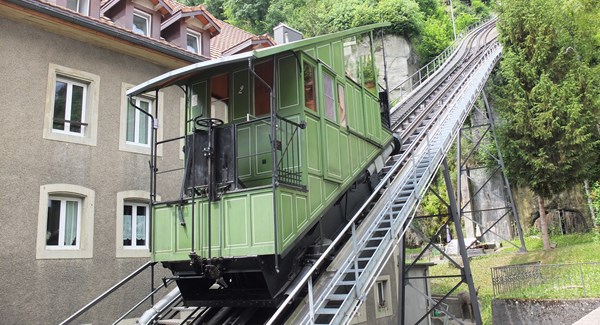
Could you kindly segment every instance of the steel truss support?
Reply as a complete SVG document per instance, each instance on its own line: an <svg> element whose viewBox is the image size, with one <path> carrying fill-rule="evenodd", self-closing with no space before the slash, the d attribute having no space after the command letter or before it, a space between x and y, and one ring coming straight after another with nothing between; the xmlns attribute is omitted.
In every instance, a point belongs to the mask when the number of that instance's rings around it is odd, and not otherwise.
<svg viewBox="0 0 600 325"><path fill-rule="evenodd" d="M460 208L460 215L473 224L474 231L473 235L480 241L485 241L483 237L490 233L514 246L522 252L526 251L522 230L509 182L504 171L503 159L497 141L493 115L485 91L480 94L485 108L481 109L476 105L471 113L471 126L460 128L457 140L457 161L458 167L456 198ZM485 208L473 208L471 204L478 195L489 192L484 190L486 186L490 188L493 178L502 178L501 205ZM488 170L485 180L474 188L466 184L472 191L468 198L461 198L461 189L465 187L461 183L463 175L469 178L472 171L484 170ZM509 235L493 229L508 216L512 216L513 225L520 240L520 246L511 242L514 232ZM490 224L477 220L476 215L484 213L496 213L498 218ZM463 153L463 145L468 147ZM475 242L467 246L468 250ZM476 236L476 228L480 230Z"/></svg>
<svg viewBox="0 0 600 325"><path fill-rule="evenodd" d="M440 225L435 233L429 238L416 227L411 224L412 230L427 243L427 244L409 266L406 263L406 247L405 242L403 242L400 261L401 265L400 273L402 285L400 289L401 300L405 302L405 289L402 287L411 286L408 281L412 279L453 278L457 279L456 283L440 300L434 300L423 293L428 301L428 307L426 312L415 324L419 324L423 321L435 310L440 310L444 301L464 283L468 285L473 319L477 325L482 325L481 315L475 287L471 271L461 224L461 218L452 185L450 174L446 160L445 158L442 163L442 171L448 198L447 202L432 188L429 189L443 204L447 206L449 213L446 217L445 221ZM412 277L407 274L417 263L429 249L434 249L447 259L460 273L454 275L432 276L424 276ZM453 223L457 240L459 245L460 261L447 254L435 241L443 231L447 229ZM444 216L438 215L433 216L427 216L415 217L420 219L427 218L439 218ZM405 319L404 310L402 310L399 324L405 324L404 319ZM457 316L447 314L449 317L460 323L463 323Z"/></svg>
<svg viewBox="0 0 600 325"><path fill-rule="evenodd" d="M443 214L424 216L416 216L414 220L430 218L445 218L437 230L431 237L427 237L413 222L409 225L413 232L427 244L414 260L411 258L407 259L405 237L400 243L399 276L401 285L399 289L399 309L400 313L398 323L404 325L405 315L404 303L406 296L406 287L411 285L408 281L412 279L457 278L457 284L439 300L434 300L421 291L428 303L427 311L416 323L422 322L435 310L441 310L445 300L463 284L467 284L472 311L472 317L476 324L482 324L480 310L467 252L473 242L467 247L464 240L463 230L461 222L463 217L465 221L473 222L480 229L479 240L488 233L492 234L510 243L522 251L526 251L522 230L509 182L504 171L504 165L497 141L492 112L484 90L481 94L484 110L476 106L470 114L479 114L478 123L472 122L471 126L462 128L457 139L457 167L456 192L453 188L447 163L445 158L441 167L448 196L447 201L432 187L428 188L448 209L448 214ZM409 272L414 265L423 257L427 250L435 250L461 272L455 275L410 277ZM487 193L490 182L495 177L501 177L504 206L475 209L469 208L474 197L482 193ZM472 192L466 200L461 201L461 176L478 169L486 169L490 172L481 185L476 188L471 188ZM444 230L448 229L453 224L459 250L461 263L451 256L436 242ZM520 246L513 244L499 232L494 230L497 225L508 216L512 216L515 228L520 240ZM492 212L502 215L487 226L473 218L474 213L489 213ZM487 157L488 164L476 164L475 155ZM467 147L466 153L462 153L461 142ZM462 322L457 316L449 315L455 321ZM408 265L406 260L412 260Z"/></svg>

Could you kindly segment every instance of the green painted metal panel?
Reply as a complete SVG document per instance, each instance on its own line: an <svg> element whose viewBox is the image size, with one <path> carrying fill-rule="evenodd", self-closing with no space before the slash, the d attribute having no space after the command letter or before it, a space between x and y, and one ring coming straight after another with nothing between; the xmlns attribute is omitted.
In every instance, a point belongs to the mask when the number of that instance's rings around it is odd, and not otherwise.
<svg viewBox="0 0 600 325"><path fill-rule="evenodd" d="M350 162L353 175L354 174L358 172L360 167L360 164L362 160L360 155L359 138L353 135L350 135L349 139L350 143Z"/></svg>
<svg viewBox="0 0 600 325"><path fill-rule="evenodd" d="M322 61L327 65L330 67L333 67L333 62L331 50L331 44L327 43L319 46L317 46L317 51L318 59Z"/></svg>
<svg viewBox="0 0 600 325"><path fill-rule="evenodd" d="M296 219L296 224L298 228L303 230L305 226L307 226L309 220L308 215L308 204L306 196L298 194L295 194L296 202L296 211L295 215Z"/></svg>
<svg viewBox="0 0 600 325"><path fill-rule="evenodd" d="M322 202L324 198L323 191L321 187L322 183L322 178L314 176L309 174L308 179L309 203L311 216L322 206Z"/></svg>
<svg viewBox="0 0 600 325"><path fill-rule="evenodd" d="M252 174L252 158L250 157L252 150L252 145L251 126L241 126L237 128L237 158L238 156L237 165L238 178L250 177Z"/></svg>
<svg viewBox="0 0 600 325"><path fill-rule="evenodd" d="M324 180L323 185L324 183L325 195L325 200L329 201L333 199L336 195L339 188L339 184L335 182L327 181L329 180Z"/></svg>
<svg viewBox="0 0 600 325"><path fill-rule="evenodd" d="M169 254L173 252L174 246L174 241L175 231L174 233L173 209L165 206L159 208L155 208L153 212L153 246L154 254L160 255L161 254Z"/></svg>
<svg viewBox="0 0 600 325"><path fill-rule="evenodd" d="M342 42L340 41L336 41L331 44L332 49L333 67L335 71L338 76L343 76L345 75L344 66L344 57L343 53Z"/></svg>
<svg viewBox="0 0 600 325"><path fill-rule="evenodd" d="M298 63L296 57L293 55L289 55L278 59L278 77L277 81L278 83L277 87L278 91L279 108L284 109L290 107L294 107L300 105L300 97L299 93L300 89L298 77L300 75L298 69Z"/></svg>
<svg viewBox="0 0 600 325"><path fill-rule="evenodd" d="M311 57L315 59L317 58L315 54L315 50L314 47L312 47L304 49L304 52Z"/></svg>
<svg viewBox="0 0 600 325"><path fill-rule="evenodd" d="M232 99L233 120L241 119L245 119L247 115L252 113L251 109L250 98L250 83L249 70L245 69L240 71L234 72L232 76L233 82L233 90L230 92Z"/></svg>
<svg viewBox="0 0 600 325"><path fill-rule="evenodd" d="M320 125L320 121L308 114L306 116L306 123L307 125L304 134L306 135L305 139L307 156L307 162L308 172L317 175L321 175L322 172L321 167L321 146Z"/></svg>
<svg viewBox="0 0 600 325"><path fill-rule="evenodd" d="M371 99L366 93L366 91L363 91L363 102L364 106L363 117L365 121L365 133L367 137L373 139L375 136L373 130L373 117L372 110L373 112L373 107Z"/></svg>
<svg viewBox="0 0 600 325"><path fill-rule="evenodd" d="M174 212L171 218L173 223L173 226L175 230L175 252L184 253L190 253L192 246L192 212L191 205L182 207L182 216L186 226L182 226L178 221L177 210L171 210Z"/></svg>
<svg viewBox="0 0 600 325"><path fill-rule="evenodd" d="M225 200L223 200L225 225L224 230L225 247L230 250L233 248L247 248L250 246L249 233L250 235L249 226L249 204L247 196L239 196L241 197L236 197ZM225 254L228 255L232 255L231 250Z"/></svg>
<svg viewBox="0 0 600 325"><path fill-rule="evenodd" d="M221 202L213 202L210 206L210 222L209 224L208 211L208 202L199 202L196 214L199 221L195 222L197 232L199 240L195 241L196 250L198 251L198 255L203 256L208 256L209 244L208 233L210 229L210 243L211 257L220 256L223 248L222 243L223 240L221 228L222 230L221 216L222 216L220 204Z"/></svg>
<svg viewBox="0 0 600 325"><path fill-rule="evenodd" d="M326 121L324 129L325 129L325 150L324 152L326 171L325 175L327 179L334 181L341 182L342 180L341 164L340 159L340 139L339 135L340 131L338 126Z"/></svg>
<svg viewBox="0 0 600 325"><path fill-rule="evenodd" d="M294 223L294 213L295 215L294 199L292 194L281 191L279 193L280 204L279 213L281 235L283 242L283 247L287 246L289 243L295 239L295 235L297 230Z"/></svg>
<svg viewBox="0 0 600 325"><path fill-rule="evenodd" d="M361 164L366 164L368 161L368 148L369 144L364 141L361 139L360 141L359 139L359 144L361 152L360 156L361 158Z"/></svg>
<svg viewBox="0 0 600 325"><path fill-rule="evenodd" d="M256 149L256 157L254 163L256 167L254 172L258 176L266 176L270 177L272 169L272 160L271 145L269 139L271 131L270 125L261 123L254 125L256 134L254 141L255 141L254 145Z"/></svg>
<svg viewBox="0 0 600 325"><path fill-rule="evenodd" d="M273 201L272 192L263 193L256 193L250 196L251 216L251 242L254 247L265 246L272 250L274 241L273 216Z"/></svg>
<svg viewBox="0 0 600 325"><path fill-rule="evenodd" d="M361 134L365 136L365 122L363 114L364 108L362 104L362 96L361 92L358 88L354 87L353 86L354 101L355 127L356 131Z"/></svg>
<svg viewBox="0 0 600 325"><path fill-rule="evenodd" d="M340 132L340 137L339 135L340 143L340 156L339 154L340 160L340 168L342 172L342 180L347 181L352 173L352 169L351 162L354 158L350 156L349 143L349 139L348 135L344 132Z"/></svg>

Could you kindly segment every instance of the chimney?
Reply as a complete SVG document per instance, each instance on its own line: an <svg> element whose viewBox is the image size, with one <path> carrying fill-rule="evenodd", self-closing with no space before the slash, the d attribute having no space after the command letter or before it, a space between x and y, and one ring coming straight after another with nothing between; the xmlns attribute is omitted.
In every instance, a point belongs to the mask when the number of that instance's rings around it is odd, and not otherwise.
<svg viewBox="0 0 600 325"><path fill-rule="evenodd" d="M303 39L302 33L290 27L283 23L280 23L279 25L273 28L274 34L274 39L277 44L283 44L297 41Z"/></svg>

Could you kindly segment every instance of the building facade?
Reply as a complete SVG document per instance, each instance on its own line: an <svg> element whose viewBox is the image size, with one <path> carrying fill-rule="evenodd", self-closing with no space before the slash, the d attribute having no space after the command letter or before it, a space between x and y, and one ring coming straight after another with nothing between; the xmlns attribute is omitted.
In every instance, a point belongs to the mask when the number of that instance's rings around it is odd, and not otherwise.
<svg viewBox="0 0 600 325"><path fill-rule="evenodd" d="M3 119L0 171L1 228L0 252L3 262L1 268L4 279L0 285L1 317L4 324L50 324L59 322L148 261L148 221L150 133L155 125L159 138L177 136L161 132L177 132L183 123L178 113L183 109L183 93L175 90L162 94L157 102L153 96L134 98L134 104L148 111L169 106L169 116L159 116L155 124L126 101L125 91L131 87L175 68L210 59L212 39L221 33L223 23L214 18L203 6L187 7L168 0L59 0L48 2L33 0L0 0L0 107ZM150 290L150 276L133 282L94 310L77 319L77 323L104 323L119 316ZM183 164L178 152L162 152L160 158L177 167ZM254 46L273 45L269 39ZM157 267L156 279L160 279L162 268ZM218 54L229 49L217 49Z"/></svg>

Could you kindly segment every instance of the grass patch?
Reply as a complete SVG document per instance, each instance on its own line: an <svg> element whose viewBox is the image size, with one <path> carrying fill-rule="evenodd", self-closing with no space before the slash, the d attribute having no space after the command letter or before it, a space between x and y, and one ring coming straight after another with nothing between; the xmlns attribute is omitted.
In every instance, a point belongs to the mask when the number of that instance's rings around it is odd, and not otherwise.
<svg viewBox="0 0 600 325"><path fill-rule="evenodd" d="M519 253L516 248L505 243L504 248L493 254L471 258L470 263L475 286L479 288L479 298L483 322L485 324L492 324L491 302L493 298L493 291L491 275L491 268L501 266L519 264L539 261L543 264L555 264L589 262L600 262L600 235L597 230L584 234L573 234L561 236L551 237L551 242L556 243L556 248L544 252L541 237L526 237L525 241L528 251L527 253ZM523 298L569 298L581 296L582 289L574 285L566 284L558 287L555 285L550 287L541 285L529 291ZM586 281L586 297L600 297L600 281L597 271L585 269L584 273ZM431 279L431 286L433 294L445 294L459 282L459 278ZM441 263L430 268L430 275L459 275L460 271L449 263ZM453 294L455 295L459 292L468 290L466 284L462 284ZM519 244L519 240L514 243Z"/></svg>

